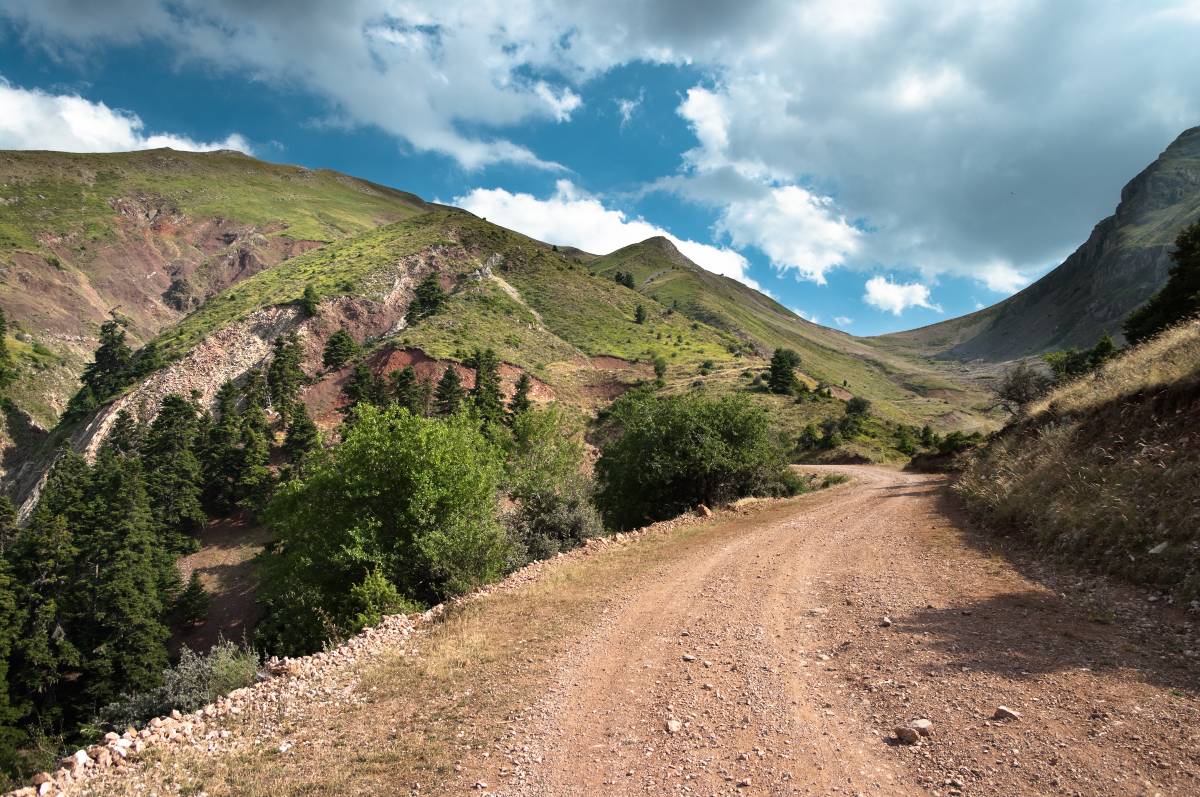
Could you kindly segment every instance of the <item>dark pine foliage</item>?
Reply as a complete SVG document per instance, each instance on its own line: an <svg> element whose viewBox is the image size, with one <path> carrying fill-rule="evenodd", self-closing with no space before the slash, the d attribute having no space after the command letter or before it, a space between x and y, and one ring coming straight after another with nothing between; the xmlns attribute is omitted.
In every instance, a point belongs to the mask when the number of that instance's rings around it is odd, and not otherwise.
<svg viewBox="0 0 1200 797"><path fill-rule="evenodd" d="M1128 341L1132 344L1140 343L1179 321L1200 314L1200 221L1196 221L1181 232L1176 239L1172 257L1174 264L1170 271L1167 284L1144 305L1136 310L1126 319L1123 330Z"/></svg>

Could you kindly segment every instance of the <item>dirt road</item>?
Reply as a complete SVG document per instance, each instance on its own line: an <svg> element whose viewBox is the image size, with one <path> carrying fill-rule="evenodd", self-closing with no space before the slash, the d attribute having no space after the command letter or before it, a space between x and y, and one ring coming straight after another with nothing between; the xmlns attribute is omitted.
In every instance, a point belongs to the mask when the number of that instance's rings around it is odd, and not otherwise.
<svg viewBox="0 0 1200 797"><path fill-rule="evenodd" d="M549 795L687 794L1200 794L1200 704L1197 700L1197 661L1178 649L1189 637L1185 617L1103 596L1106 615L1089 617L1075 578L1048 585L1045 574L1022 575L1009 561L974 548L948 510L943 478L855 466L852 484L732 522L706 546L648 575L563 657L552 694L526 714L527 724L492 770L496 794ZM895 744L892 728L918 718L932 721L932 735L917 746ZM991 720L1001 704L1019 712L1018 720Z"/></svg>
<svg viewBox="0 0 1200 797"><path fill-rule="evenodd" d="M1038 565L1032 558L996 550L997 537L967 531L941 478L868 467L846 467L852 483L688 525L670 523L636 539L609 543L545 563L464 604L393 649L314 681L266 682L257 698L197 743L158 750L148 764L92 782L89 794L370 795L485 794L548 797L607 795L1200 795L1200 664L1197 616L1147 594ZM930 720L932 735L915 745L896 744L892 731L916 719ZM1020 714L1019 719L993 720L1001 704Z"/></svg>

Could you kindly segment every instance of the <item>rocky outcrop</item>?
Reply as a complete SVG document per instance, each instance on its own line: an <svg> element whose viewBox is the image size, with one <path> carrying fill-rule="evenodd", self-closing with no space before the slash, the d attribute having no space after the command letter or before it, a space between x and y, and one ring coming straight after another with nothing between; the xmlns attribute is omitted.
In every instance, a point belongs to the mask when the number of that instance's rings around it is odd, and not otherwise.
<svg viewBox="0 0 1200 797"><path fill-rule="evenodd" d="M944 359L1005 361L1058 349L1090 347L1106 331L1120 342L1122 321L1166 283L1173 241L1183 227L1200 219L1200 126L1184 132L1150 165L1125 186L1115 213L1097 224L1087 241L1053 271L1005 301L964 317L881 338L905 346L914 344Z"/></svg>

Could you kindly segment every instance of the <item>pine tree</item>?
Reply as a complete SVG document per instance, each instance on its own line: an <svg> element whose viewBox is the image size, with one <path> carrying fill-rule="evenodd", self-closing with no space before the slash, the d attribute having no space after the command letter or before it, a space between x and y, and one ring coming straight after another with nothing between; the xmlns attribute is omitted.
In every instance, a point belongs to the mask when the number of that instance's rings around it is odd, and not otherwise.
<svg viewBox="0 0 1200 797"><path fill-rule="evenodd" d="M386 390L382 381L365 363L357 363L344 385L342 392L346 399L346 403L340 410L348 416L352 410L361 403L380 406L386 403Z"/></svg>
<svg viewBox="0 0 1200 797"><path fill-rule="evenodd" d="M503 422L504 417L504 406L499 373L499 361L493 349L480 350L476 349L471 363L475 369L475 383L470 393L473 407L484 424Z"/></svg>
<svg viewBox="0 0 1200 797"><path fill-rule="evenodd" d="M272 405L286 427L299 401L299 396L305 375L300 367L301 355L300 345L297 337L293 332L286 339L282 336L275 338L273 356L266 376Z"/></svg>
<svg viewBox="0 0 1200 797"><path fill-rule="evenodd" d="M133 454L138 452L142 443L145 431L141 424L126 410L122 409L118 412L111 429L104 441L104 445L121 454Z"/></svg>
<svg viewBox="0 0 1200 797"><path fill-rule="evenodd" d="M240 471L240 453L239 446L241 426L237 409L238 389L232 381L225 381L218 390L216 398L216 417L199 446L204 486L203 493L205 503L214 514L223 514L232 510L235 502L233 487Z"/></svg>
<svg viewBox="0 0 1200 797"><path fill-rule="evenodd" d="M1169 272L1167 283L1145 304L1137 309L1126 319L1123 329L1125 335L1131 344L1140 343L1181 320L1200 314L1200 220L1181 230L1175 241L1175 248L1171 256L1174 262Z"/></svg>
<svg viewBox="0 0 1200 797"><path fill-rule="evenodd" d="M529 410L531 406L530 392L532 387L532 381L527 373L522 372L515 384L514 393L509 403L509 411L514 417Z"/></svg>
<svg viewBox="0 0 1200 797"><path fill-rule="evenodd" d="M17 641L19 616L16 590L17 586L10 573L10 567L6 559L0 556L0 772L12 772L18 762L16 752L27 735L17 726L24 712L10 697L10 682L9 675L10 661Z"/></svg>
<svg viewBox="0 0 1200 797"><path fill-rule="evenodd" d="M270 449L266 431L263 425L256 420L253 415L249 413L243 416L240 439L241 445L241 454L235 490L238 505L252 513L257 513L264 507L274 485L274 477L269 467Z"/></svg>
<svg viewBox="0 0 1200 797"><path fill-rule="evenodd" d="M303 404L299 404L291 419L282 449L289 463L296 465L300 463L309 452L315 450L320 444L320 434L316 425L308 414Z"/></svg>
<svg viewBox="0 0 1200 797"><path fill-rule="evenodd" d="M28 525L20 532L7 557L12 567L15 590L14 638L8 672L11 694L24 698L26 711L49 723L58 715L61 707L59 691L68 674L78 668L82 658L71 637L71 586L78 550L65 516L51 511L44 498L33 514ZM48 498L53 487L48 484L44 493Z"/></svg>
<svg viewBox="0 0 1200 797"><path fill-rule="evenodd" d="M442 288L437 273L431 273L424 278L415 289L415 294L410 309L410 314L415 321L437 313L442 307L446 300L446 295Z"/></svg>
<svg viewBox="0 0 1200 797"><path fill-rule="evenodd" d="M313 284L309 283L305 287L299 303L305 314L310 317L314 316L318 313L320 298Z"/></svg>
<svg viewBox="0 0 1200 797"><path fill-rule="evenodd" d="M800 356L793 350L781 348L775 351L770 362L770 371L768 379L768 386L771 392L779 394L790 394L794 392L798 383L794 370L800 363Z"/></svg>
<svg viewBox="0 0 1200 797"><path fill-rule="evenodd" d="M434 404L437 415L445 417L455 415L461 410L465 397L465 393L457 369L453 364L449 364L446 368L436 387L434 394Z"/></svg>
<svg viewBox="0 0 1200 797"><path fill-rule="evenodd" d="M326 369L336 370L341 368L348 362L357 356L359 349L357 344L344 327L339 329L328 339L323 352L323 364Z"/></svg>
<svg viewBox="0 0 1200 797"><path fill-rule="evenodd" d="M136 352L133 358L132 367L133 377L143 377L161 368L166 361L164 356L156 341L152 340Z"/></svg>
<svg viewBox="0 0 1200 797"><path fill-rule="evenodd" d="M6 317L2 309L0 309L0 391L6 390L16 378L16 369L7 344L7 334L8 326Z"/></svg>
<svg viewBox="0 0 1200 797"><path fill-rule="evenodd" d="M112 317L101 326L100 337L100 344L95 353L93 362L86 366L81 380L91 391L97 401L105 401L118 391L127 385L134 376L132 351L126 342L125 321Z"/></svg>
<svg viewBox="0 0 1200 797"><path fill-rule="evenodd" d="M647 318L647 312L644 306L640 303L636 306L635 313L635 322L639 324L644 324Z"/></svg>
<svg viewBox="0 0 1200 797"><path fill-rule="evenodd" d="M170 557L164 555L138 460L102 450L93 468L86 523L79 533L78 585L80 621L75 631L76 644L84 655L80 711L87 715L125 692L145 689L156 685L167 662L166 647L168 632L162 621L164 612L163 587L172 569Z"/></svg>
<svg viewBox="0 0 1200 797"><path fill-rule="evenodd" d="M244 408L255 407L264 411L271 406L271 394L263 368L256 367L248 370L242 392L244 399Z"/></svg>
<svg viewBox="0 0 1200 797"><path fill-rule="evenodd" d="M197 625L205 621L211 602L211 596L204 587L197 571L193 570L191 574L187 585L177 600L175 606L175 615L183 623L189 625Z"/></svg>
<svg viewBox="0 0 1200 797"><path fill-rule="evenodd" d="M0 494L0 557L12 546L19 531L16 508L8 495Z"/></svg>
<svg viewBox="0 0 1200 797"><path fill-rule="evenodd" d="M195 405L175 393L164 397L159 413L151 425L142 448L142 459L145 470L146 487L155 520L159 525L167 548L178 553L195 549L194 536L208 519L202 505L203 471L196 453L197 411Z"/></svg>

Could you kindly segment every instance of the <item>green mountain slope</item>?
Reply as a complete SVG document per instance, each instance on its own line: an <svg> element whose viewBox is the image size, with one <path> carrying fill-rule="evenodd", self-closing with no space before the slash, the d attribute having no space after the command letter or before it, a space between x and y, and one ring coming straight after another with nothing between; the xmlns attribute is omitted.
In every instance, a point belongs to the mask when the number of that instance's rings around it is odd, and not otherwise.
<svg viewBox="0 0 1200 797"><path fill-rule="evenodd" d="M1149 166L1124 187L1116 213L1097 224L1088 240L1061 265L1011 298L975 313L922 328L873 339L881 349L907 354L934 355L944 359L1004 361L1070 347L1087 348L1106 332L1121 340L1120 327L1125 317L1166 283L1171 245L1181 228L1200 218L1200 126L1184 132Z"/></svg>
<svg viewBox="0 0 1200 797"><path fill-rule="evenodd" d="M38 424L52 426L93 347L98 326L113 309L129 319L132 339L142 342L235 282L321 244L425 211L428 205L412 195L329 171L271 164L234 152L188 153L164 149L131 153L79 154L22 151L0 153L0 302L10 319L18 361L24 372L15 404Z"/></svg>
<svg viewBox="0 0 1200 797"><path fill-rule="evenodd" d="M902 423L931 423L942 428L985 428L993 424L984 408L989 403L986 389L949 366L922 358L901 356L872 346L851 335L808 322L769 297L733 279L708 272L686 258L665 238L654 238L601 257L582 258L594 272L611 279L618 271L632 274L638 291L696 320L733 335L765 357L778 347L792 348L802 356L802 369L815 381L848 388L849 392L872 399L882 416Z"/></svg>

